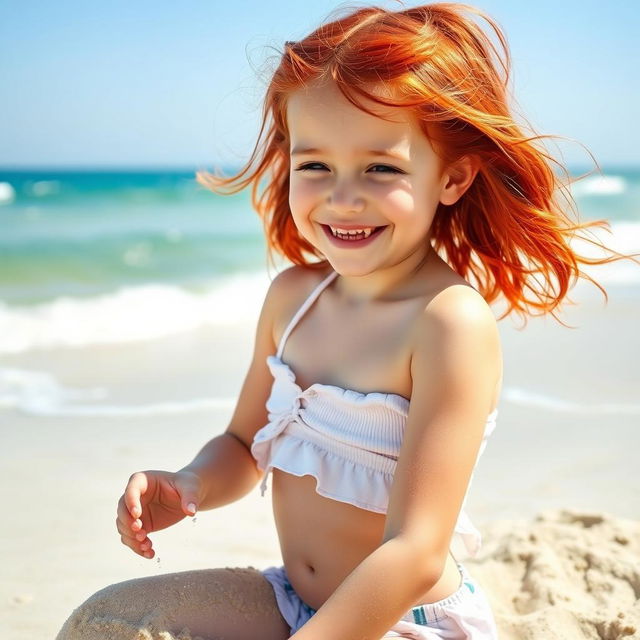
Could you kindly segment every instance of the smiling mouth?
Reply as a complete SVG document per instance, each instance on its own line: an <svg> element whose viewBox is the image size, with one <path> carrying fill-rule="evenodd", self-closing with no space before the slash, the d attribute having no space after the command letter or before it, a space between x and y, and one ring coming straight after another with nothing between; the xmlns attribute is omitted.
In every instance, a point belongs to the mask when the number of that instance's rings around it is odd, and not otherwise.
<svg viewBox="0 0 640 640"><path fill-rule="evenodd" d="M370 227L363 227L359 229L345 229L323 224L322 226L326 233L338 239L349 242L355 242L367 239L377 234L383 230L386 226Z"/></svg>

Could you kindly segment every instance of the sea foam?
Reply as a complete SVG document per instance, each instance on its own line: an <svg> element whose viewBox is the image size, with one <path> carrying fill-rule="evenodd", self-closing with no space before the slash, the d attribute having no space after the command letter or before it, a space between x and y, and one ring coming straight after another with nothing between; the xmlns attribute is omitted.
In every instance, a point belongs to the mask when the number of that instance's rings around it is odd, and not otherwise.
<svg viewBox="0 0 640 640"><path fill-rule="evenodd" d="M571 189L574 196L580 196L584 195L593 196L593 195L600 196L618 195L626 192L628 188L628 184L624 177L615 175L603 175L599 176L590 176L572 185Z"/></svg>
<svg viewBox="0 0 640 640"><path fill-rule="evenodd" d="M573 401L547 394L536 393L523 388L513 387L505 387L501 394L501 400L514 405L546 410L558 413L585 415L609 415L613 414L626 415L640 415L640 403L589 403Z"/></svg>
<svg viewBox="0 0 640 640"><path fill-rule="evenodd" d="M0 368L0 409L14 409L30 415L57 417L133 417L174 414L185 414L194 412L233 408L237 401L237 397L213 397L193 398L169 402L157 402L135 405L109 404L109 392L105 387L75 388L64 385L53 374L43 371L8 368ZM640 415L640 403L587 403L574 401L517 387L506 386L502 391L501 400L512 405L536 408L558 413L577 415Z"/></svg>
<svg viewBox="0 0 640 640"><path fill-rule="evenodd" d="M0 409L14 409L30 415L64 417L80 416L85 417L126 417L179 414L218 409L228 409L236 405L236 397L218 397L194 398L180 401L133 405L120 405L108 404L109 391L104 387L82 388L73 388L64 385L51 374L43 371L8 368L0 368Z"/></svg>
<svg viewBox="0 0 640 640"><path fill-rule="evenodd" d="M209 326L230 326L246 323L255 324L270 281L266 272L222 276L197 292L178 285L162 283L122 287L113 292L85 298L64 296L45 303L28 306L9 305L0 300L0 354L15 354L37 349L113 344L152 340ZM635 290L640 282L640 262L621 260L605 265L580 265L583 271L605 287L617 285ZM640 253L640 222L617 222L611 224L611 231L599 228L587 230L586 236L624 254ZM582 255L591 258L599 258L608 255L587 239L575 239L571 245Z"/></svg>
<svg viewBox="0 0 640 640"><path fill-rule="evenodd" d="M157 339L210 326L230 326L256 321L270 281L266 274L233 275L217 281L203 292L193 292L174 285L163 284L132 286L120 289L113 293L87 298L60 297L51 302L30 306L10 306L0 301L0 353L15 354L35 349L46 349L60 347L83 347L100 344L115 344Z"/></svg>

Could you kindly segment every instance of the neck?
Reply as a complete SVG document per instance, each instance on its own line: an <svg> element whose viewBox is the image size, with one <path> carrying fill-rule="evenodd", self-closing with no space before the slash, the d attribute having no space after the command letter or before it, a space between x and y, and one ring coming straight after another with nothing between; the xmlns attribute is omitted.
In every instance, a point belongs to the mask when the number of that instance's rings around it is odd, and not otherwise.
<svg viewBox="0 0 640 640"><path fill-rule="evenodd" d="M404 293L418 275L424 272L437 256L433 248L429 246L426 252L417 252L409 256L399 264L361 276L339 275L335 285L335 292L348 303L359 304L387 299L402 298Z"/></svg>

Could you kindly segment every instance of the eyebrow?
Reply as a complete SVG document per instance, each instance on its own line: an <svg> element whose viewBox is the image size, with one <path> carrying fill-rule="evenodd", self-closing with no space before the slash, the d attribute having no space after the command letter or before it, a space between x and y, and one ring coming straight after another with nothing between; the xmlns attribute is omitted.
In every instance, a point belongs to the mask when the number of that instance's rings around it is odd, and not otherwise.
<svg viewBox="0 0 640 640"><path fill-rule="evenodd" d="M371 149L373 150L364 150L363 155L378 157L390 157L402 161L408 162L410 160L405 156L389 150ZM318 154L320 155L326 153L323 149L308 147L303 148L295 147L291 150L291 156L299 155Z"/></svg>

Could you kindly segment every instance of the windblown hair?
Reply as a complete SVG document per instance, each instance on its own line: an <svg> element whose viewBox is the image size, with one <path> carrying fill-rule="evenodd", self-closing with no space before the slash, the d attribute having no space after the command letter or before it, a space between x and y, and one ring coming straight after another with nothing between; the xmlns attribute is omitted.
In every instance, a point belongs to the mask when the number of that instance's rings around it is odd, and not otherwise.
<svg viewBox="0 0 640 640"><path fill-rule="evenodd" d="M317 80L331 79L350 102L367 113L377 115L364 105L368 100L383 106L407 109L416 116L423 131L446 166L463 156L476 155L480 166L473 183L454 205L438 205L431 229L431 244L456 272L473 283L489 304L503 294L508 306L500 320L514 311L522 316L550 314L556 308L567 295L571 278L586 277L607 296L605 289L579 269L579 263L596 265L627 257L593 240L581 238L616 257L591 258L577 254L570 245L577 232L591 226L610 227L606 220L573 223L559 203L560 190L567 190L566 202L574 202L567 188L552 170L550 162L556 163L568 177L568 171L534 142L547 136L526 137L510 113L508 87L511 62L507 41L498 24L479 9L460 3L435 3L395 12L376 7L358 8L346 16L323 25L298 42L288 42L267 88L260 132L250 159L236 175L227 178L199 171L196 180L217 193L233 194L251 185L252 203L263 221L270 251L277 251L295 264L311 266L326 265L323 256L297 232L289 207L289 134L286 121L287 98L291 93ZM491 40L467 13L482 17L493 29L504 53L504 61Z"/></svg>

